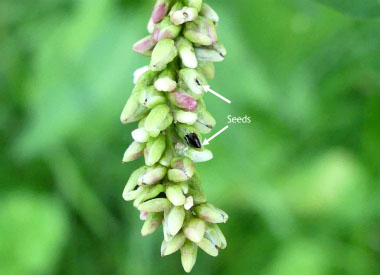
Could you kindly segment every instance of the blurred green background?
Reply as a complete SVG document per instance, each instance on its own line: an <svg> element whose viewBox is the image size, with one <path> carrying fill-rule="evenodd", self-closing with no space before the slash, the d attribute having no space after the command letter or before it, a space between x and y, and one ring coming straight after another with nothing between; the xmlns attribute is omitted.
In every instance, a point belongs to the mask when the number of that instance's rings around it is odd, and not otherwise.
<svg viewBox="0 0 380 275"><path fill-rule="evenodd" d="M229 213L230 221L221 227L230 243L217 259L200 252L193 274L218 274L311 275L344 274L353 275L380 274L380 2L376 0L345 1L333 0L209 0L221 17L219 36L229 51L226 61L217 65L217 77L210 82L213 88L234 102L230 106L212 95L205 95L209 111L215 115L218 124L214 132L227 125L227 116L251 116L252 124L231 125L229 130L214 140L208 147L215 153L212 161L198 165L208 199ZM100 0L0 0L0 275L49 274L183 274L179 254L163 258L159 254L162 233L141 239L139 213L121 198L123 187L132 170L140 166L143 160L126 165L120 163L123 154L131 139L130 133L136 125L123 126L119 121L119 115L132 88L132 73L137 68L147 64L148 59L132 52L131 45L146 34L146 25L154 1Z"/></svg>

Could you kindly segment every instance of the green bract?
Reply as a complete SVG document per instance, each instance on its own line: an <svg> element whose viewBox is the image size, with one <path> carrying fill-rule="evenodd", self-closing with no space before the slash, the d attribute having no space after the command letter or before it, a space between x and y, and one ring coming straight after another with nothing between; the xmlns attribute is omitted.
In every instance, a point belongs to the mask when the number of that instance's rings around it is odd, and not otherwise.
<svg viewBox="0 0 380 275"><path fill-rule="evenodd" d="M138 125L132 133L133 140L123 155L123 163L133 161L144 155L145 165L133 172L129 179L123 192L123 198L127 201L134 201L133 204L141 213L140 217L146 220L140 233L144 236L154 233L162 223L164 239L161 248L161 255L166 256L180 250L182 264L185 271L190 272L196 262L198 247L214 258L228 244L217 223L227 223L228 215L208 202L203 192L199 176L193 163L211 160L213 156L211 151L203 148L201 134L209 133L215 126L216 122L212 115L207 111L203 98L206 91L207 81L215 76L214 62L223 61L227 51L218 40L216 25L219 21L217 13L208 5L199 0L172 1L166 0L157 0L151 17L148 24L149 35L137 42L133 47L136 52L145 56L151 56L150 64L134 72L134 81L136 85L131 94L121 115L121 120L124 124L139 121Z"/></svg>

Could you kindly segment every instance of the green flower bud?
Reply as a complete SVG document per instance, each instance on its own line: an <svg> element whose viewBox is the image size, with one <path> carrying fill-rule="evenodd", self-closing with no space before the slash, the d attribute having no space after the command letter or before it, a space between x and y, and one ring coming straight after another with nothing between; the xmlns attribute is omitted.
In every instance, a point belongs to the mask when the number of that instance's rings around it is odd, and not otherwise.
<svg viewBox="0 0 380 275"><path fill-rule="evenodd" d="M168 242L173 239L173 236L169 234L168 223L168 217L170 208L169 210L169 208L164 210L164 219L162 225L163 223L163 231L164 239L167 243Z"/></svg>
<svg viewBox="0 0 380 275"><path fill-rule="evenodd" d="M166 167L169 167L174 156L174 151L173 146L168 138L166 140L166 148L164 153L162 157L159 162L162 165Z"/></svg>
<svg viewBox="0 0 380 275"><path fill-rule="evenodd" d="M204 221L200 219L196 218L191 218L187 223L184 228L184 233L187 238L192 241L196 243L200 242L203 238L205 233L206 225Z"/></svg>
<svg viewBox="0 0 380 275"><path fill-rule="evenodd" d="M200 14L204 17L210 19L215 24L219 22L219 17L215 10L211 8L208 4L204 3L202 5Z"/></svg>
<svg viewBox="0 0 380 275"><path fill-rule="evenodd" d="M165 17L160 24L156 25L152 35L155 42L157 42L164 39L175 39L179 34L181 30L181 27L176 25L171 22L169 17Z"/></svg>
<svg viewBox="0 0 380 275"><path fill-rule="evenodd" d="M207 223L206 226L205 238L209 239L214 245L215 247L219 249L222 249L226 248L227 244L225 237L217 224L209 223Z"/></svg>
<svg viewBox="0 0 380 275"><path fill-rule="evenodd" d="M185 38L186 38L192 42L198 44L208 46L214 44L218 39L216 31L215 26L212 21L206 18L200 16L195 19L195 20L191 22L187 22L185 27L184 34Z"/></svg>
<svg viewBox="0 0 380 275"><path fill-rule="evenodd" d="M163 104L156 106L149 114L145 121L145 122L144 126L150 136L154 137L158 136L161 130L160 129L160 125L166 120L169 113L169 108L166 104Z"/></svg>
<svg viewBox="0 0 380 275"><path fill-rule="evenodd" d="M164 121L158 126L158 130L161 131L163 131L167 129L173 122L173 115L170 113L168 113L168 114Z"/></svg>
<svg viewBox="0 0 380 275"><path fill-rule="evenodd" d="M202 146L202 141L201 136L197 129L192 126L191 126L184 124L177 123L176 125L176 129L178 136L190 146L196 148L201 148Z"/></svg>
<svg viewBox="0 0 380 275"><path fill-rule="evenodd" d="M213 49L217 51L221 56L225 57L227 55L227 51L225 47L219 42L217 42L213 45Z"/></svg>
<svg viewBox="0 0 380 275"><path fill-rule="evenodd" d="M138 210L148 212L148 213L153 212L161 212L169 208L170 206L170 201L165 198L157 198L155 199L149 200L143 203L138 206Z"/></svg>
<svg viewBox="0 0 380 275"><path fill-rule="evenodd" d="M198 150L193 148L189 148L189 149L185 151L184 155L188 157L194 162L205 162L211 160L213 157L213 155L211 151L207 149Z"/></svg>
<svg viewBox="0 0 380 275"><path fill-rule="evenodd" d="M206 238L203 238L200 242L196 243L198 247L199 247L204 251L211 256L215 257L218 256L218 250L212 242Z"/></svg>
<svg viewBox="0 0 380 275"><path fill-rule="evenodd" d="M169 10L171 5L172 0L157 0L152 13L151 19L154 24L156 24L160 22L165 16Z"/></svg>
<svg viewBox="0 0 380 275"><path fill-rule="evenodd" d="M171 167L171 168L173 168L168 170L168 179L174 182L181 182L186 181L191 178L194 174L195 170L194 163L189 158L185 157L177 157L172 160Z"/></svg>
<svg viewBox="0 0 380 275"><path fill-rule="evenodd" d="M163 219L163 213L161 212L150 212L152 213L148 213L144 224L141 230L141 234L142 236L146 236L151 234L154 233L161 224Z"/></svg>
<svg viewBox="0 0 380 275"><path fill-rule="evenodd" d="M152 55L152 51L157 42L153 39L152 35L149 35L140 40L133 45L133 49L135 52L144 56L150 56Z"/></svg>
<svg viewBox="0 0 380 275"><path fill-rule="evenodd" d="M216 122L212 115L202 106L201 105L198 109L198 111L197 115L198 115L196 123L193 125L200 133L205 134L210 133L213 128L215 127L216 123Z"/></svg>
<svg viewBox="0 0 380 275"><path fill-rule="evenodd" d="M161 180L165 177L167 170L167 168L163 166L159 165L156 165L152 167L148 167L140 177L138 180L139 184L142 185L150 185L155 183Z"/></svg>
<svg viewBox="0 0 380 275"><path fill-rule="evenodd" d="M185 272L190 273L192 269L196 262L198 246L192 242L188 240L186 240L185 244L182 246L181 251L181 259L182 265L185 271Z"/></svg>
<svg viewBox="0 0 380 275"><path fill-rule="evenodd" d="M198 99L203 95L205 91L203 87L204 86L208 85L206 80L198 71L194 69L187 68L179 71L179 78L184 82L188 89L192 92L192 96L196 99Z"/></svg>
<svg viewBox="0 0 380 275"><path fill-rule="evenodd" d="M184 111L182 110L175 110L174 113L174 120L178 122L186 124L191 125L195 123L197 119L197 113Z"/></svg>
<svg viewBox="0 0 380 275"><path fill-rule="evenodd" d="M180 231L174 238L168 242L164 240L161 246L161 255L162 257L167 256L174 253L180 249L184 244L186 240L186 238L182 231L181 233Z"/></svg>
<svg viewBox="0 0 380 275"><path fill-rule="evenodd" d="M176 25L180 25L186 22L188 22L192 21L196 19L198 15L198 13L197 9L190 7L183 7L183 8L174 12L170 15L170 20Z"/></svg>
<svg viewBox="0 0 380 275"><path fill-rule="evenodd" d="M138 106L137 110L135 112L132 116L130 116L127 123L131 123L139 120L144 118L149 112L149 111L150 110L143 106Z"/></svg>
<svg viewBox="0 0 380 275"><path fill-rule="evenodd" d="M161 193L165 191L165 189L163 185L161 184L155 184L157 185L147 186L143 186L139 188L143 188L143 192L136 198L133 205L135 206L133 207L137 207L142 203L148 200L152 199L156 197Z"/></svg>
<svg viewBox="0 0 380 275"><path fill-rule="evenodd" d="M124 124L133 122L143 118L148 111L148 109L139 105L139 98L143 89L151 84L153 80L157 74L156 72L148 71L142 75L139 79L132 92L130 97L127 102L123 110L120 118L122 123Z"/></svg>
<svg viewBox="0 0 380 275"><path fill-rule="evenodd" d="M186 6L195 8L199 13L201 10L202 4L202 0L185 0L184 2Z"/></svg>
<svg viewBox="0 0 380 275"><path fill-rule="evenodd" d="M171 103L177 107L183 109L190 111L196 110L198 105L196 99L189 95L185 92L182 90L181 90L178 89L173 92L168 94L168 98Z"/></svg>
<svg viewBox="0 0 380 275"><path fill-rule="evenodd" d="M151 166L157 163L161 158L165 150L166 146L166 140L165 136L161 134L156 138L150 138L148 142L144 151L145 163L146 165Z"/></svg>
<svg viewBox="0 0 380 275"><path fill-rule="evenodd" d="M186 175L182 170L176 169L169 169L168 172L168 176L169 180L173 181L174 182L182 182L187 180L188 179Z"/></svg>
<svg viewBox="0 0 380 275"><path fill-rule="evenodd" d="M184 210L183 206L174 206L170 211L168 217L168 226L169 234L173 236L177 235L177 234L181 229L182 228L185 217L185 208Z"/></svg>
<svg viewBox="0 0 380 275"><path fill-rule="evenodd" d="M194 207L194 210L197 215L204 220L213 223L226 223L228 219L228 215L225 212L220 209L216 208L216 207L209 203L205 203Z"/></svg>
<svg viewBox="0 0 380 275"><path fill-rule="evenodd" d="M128 192L123 194L123 199L126 201L130 201L134 200L141 195L141 194L144 190L144 188L140 187L138 189L134 190Z"/></svg>
<svg viewBox="0 0 380 275"><path fill-rule="evenodd" d="M176 56L177 56L178 52L174 44L174 41L170 39L164 39L160 41L159 41L153 50L150 65L150 69L153 71L160 71L164 70L167 66L167 64L173 61Z"/></svg>
<svg viewBox="0 0 380 275"><path fill-rule="evenodd" d="M146 168L145 166L144 166L137 169L133 172L129 178L125 187L123 191L123 199L127 194L127 193L135 189L135 188L138 184L138 180L142 175L145 172Z"/></svg>
<svg viewBox="0 0 380 275"><path fill-rule="evenodd" d="M180 58L181 58L183 65L189 68L197 68L198 64L198 62L196 57L194 48L191 42L185 38L181 37L180 38L176 40L176 46L178 50Z"/></svg>
<svg viewBox="0 0 380 275"><path fill-rule="evenodd" d="M150 109L151 109L161 104L163 104L167 101L165 96L163 92L159 91L156 90L154 86L149 86L142 90L141 95L140 93L139 103L144 106Z"/></svg>
<svg viewBox="0 0 380 275"><path fill-rule="evenodd" d="M140 94L141 93L137 92L136 93L132 93L127 102L122 112L120 119L123 124L129 123L137 120L137 118L141 112L141 107L139 104L139 98ZM146 109L143 111L148 111L148 109L144 107L142 108Z"/></svg>
<svg viewBox="0 0 380 275"><path fill-rule="evenodd" d="M213 62L208 62L202 61L204 62L199 62L199 64L198 71L209 79L214 79L215 75L215 67Z"/></svg>
<svg viewBox="0 0 380 275"><path fill-rule="evenodd" d="M227 53L227 52L223 45L219 43L215 43L213 46L209 47L201 47L195 48L195 53L197 57L200 62L219 62L223 61Z"/></svg>
<svg viewBox="0 0 380 275"><path fill-rule="evenodd" d="M146 143L141 143L134 141L133 141L127 149L124 154L122 162L124 162L123 163L132 161L137 159L142 156Z"/></svg>
<svg viewBox="0 0 380 275"><path fill-rule="evenodd" d="M175 80L175 71L170 68L168 68L161 72L157 80L155 81L154 86L158 91L170 92L174 90L177 86L177 84Z"/></svg>
<svg viewBox="0 0 380 275"><path fill-rule="evenodd" d="M144 127L140 127L142 128L135 129L131 134L134 140L141 143L146 143L149 139L149 135L147 131L146 131Z"/></svg>
<svg viewBox="0 0 380 275"><path fill-rule="evenodd" d="M176 184L172 184L167 187L165 192L167 197L173 205L178 206L184 205L186 200L186 199L180 186Z"/></svg>

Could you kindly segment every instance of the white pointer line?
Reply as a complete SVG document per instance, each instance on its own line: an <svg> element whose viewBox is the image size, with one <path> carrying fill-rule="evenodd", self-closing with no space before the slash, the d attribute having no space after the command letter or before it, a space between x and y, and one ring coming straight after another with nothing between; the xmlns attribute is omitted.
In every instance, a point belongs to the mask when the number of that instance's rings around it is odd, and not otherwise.
<svg viewBox="0 0 380 275"><path fill-rule="evenodd" d="M210 92L221 99L229 104L231 104L231 101L228 99L219 94L211 89L210 86L203 86L206 91L206 92Z"/></svg>
<svg viewBox="0 0 380 275"><path fill-rule="evenodd" d="M208 139L205 139L203 143L203 145L208 145L210 141L217 137L219 135L223 132L229 128L229 126L225 126L223 129L218 132Z"/></svg>

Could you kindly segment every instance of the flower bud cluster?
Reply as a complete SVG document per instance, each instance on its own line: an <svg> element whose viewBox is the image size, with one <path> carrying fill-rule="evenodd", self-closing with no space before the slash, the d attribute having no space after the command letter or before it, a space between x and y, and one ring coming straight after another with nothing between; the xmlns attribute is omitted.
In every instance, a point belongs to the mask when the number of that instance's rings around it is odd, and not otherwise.
<svg viewBox="0 0 380 275"><path fill-rule="evenodd" d="M213 62L223 61L227 51L219 42L216 30L219 20L217 13L208 5L199 0L157 0L148 24L149 35L139 41L133 46L133 50L142 55L151 57L149 65L139 69L134 74L135 86L121 114L121 120L124 124L139 121L137 128L132 133L133 141L126 150L123 159L123 163L133 161L144 156L145 164L131 174L123 192L123 198L127 201L133 201L133 205L140 211L140 218L145 221L141 231L142 236L146 236L154 232L162 225L164 238L161 248L161 255L166 256L180 250L182 264L185 271L190 273L196 261L198 248L213 256L218 256L219 250L227 247L226 239L217 224L227 222L228 215L208 202L202 190L200 178L195 168L194 162L204 162L213 159L212 152L202 147L202 134L207 134L215 127L216 121L206 108L203 98L206 91L204 87L208 85L207 78L212 79L215 75L215 68Z"/></svg>

